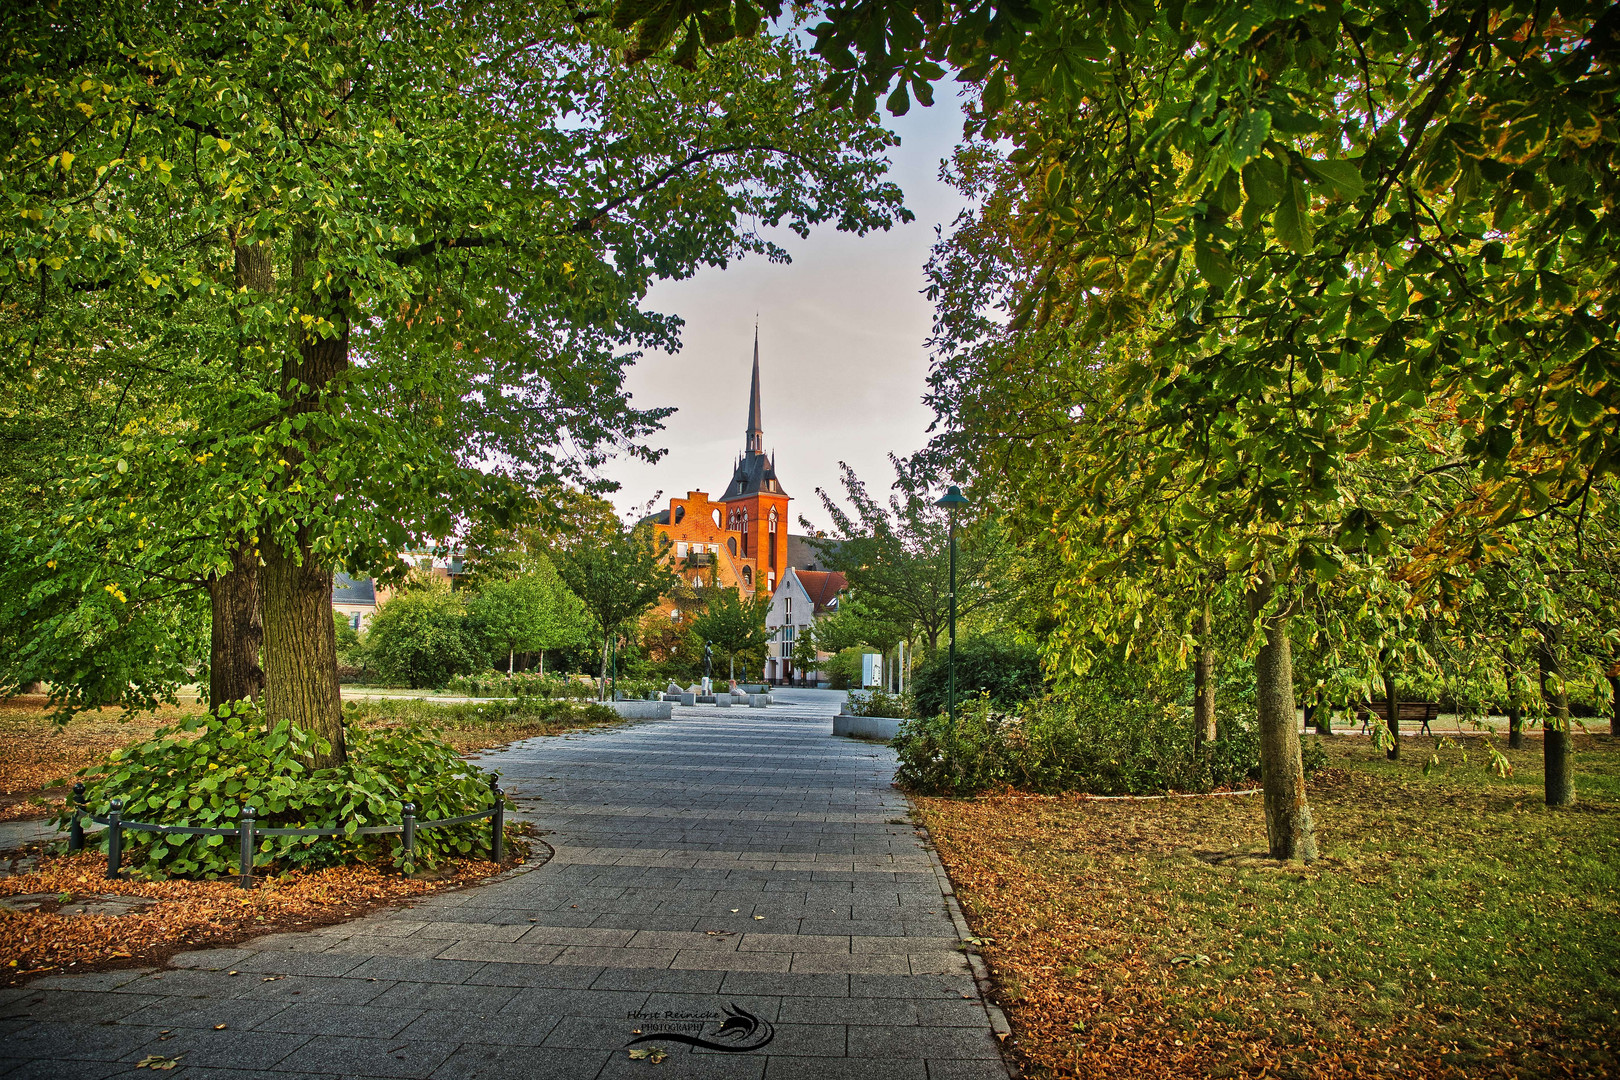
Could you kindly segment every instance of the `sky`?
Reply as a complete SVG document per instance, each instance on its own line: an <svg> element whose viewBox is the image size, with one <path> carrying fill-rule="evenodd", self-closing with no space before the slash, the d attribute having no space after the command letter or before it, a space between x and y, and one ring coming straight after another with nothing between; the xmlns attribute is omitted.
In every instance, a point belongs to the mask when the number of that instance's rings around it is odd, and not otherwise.
<svg viewBox="0 0 1620 1080"><path fill-rule="evenodd" d="M908 455L924 445L933 414L923 403L933 305L920 293L936 225L948 226L966 202L937 178L941 159L948 157L961 133L962 115L954 102L942 94L934 106L886 120L903 141L891 151L889 179L900 185L916 221L860 238L822 226L803 241L784 229L771 234L793 256L790 265L752 258L654 287L647 306L684 318L683 346L677 354L648 353L631 369L627 382L637 407L675 406L678 410L648 442L669 452L656 464L615 458L600 473L622 485L610 497L622 514L638 509L662 491L660 506L695 489L716 495L729 479L734 460L743 449L756 312L759 329L763 429L767 450L775 450L778 477L789 496L793 532L803 514L817 529L831 527L815 489L841 495L839 461L847 461L878 495L895 480L888 454Z"/></svg>

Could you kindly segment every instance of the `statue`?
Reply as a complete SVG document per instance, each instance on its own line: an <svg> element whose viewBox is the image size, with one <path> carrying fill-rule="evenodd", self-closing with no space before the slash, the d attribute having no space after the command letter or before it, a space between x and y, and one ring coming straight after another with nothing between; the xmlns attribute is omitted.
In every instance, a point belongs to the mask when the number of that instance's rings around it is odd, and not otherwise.
<svg viewBox="0 0 1620 1080"><path fill-rule="evenodd" d="M712 683L713 651L711 643L706 639L703 650L703 666L702 695L707 696L713 694Z"/></svg>

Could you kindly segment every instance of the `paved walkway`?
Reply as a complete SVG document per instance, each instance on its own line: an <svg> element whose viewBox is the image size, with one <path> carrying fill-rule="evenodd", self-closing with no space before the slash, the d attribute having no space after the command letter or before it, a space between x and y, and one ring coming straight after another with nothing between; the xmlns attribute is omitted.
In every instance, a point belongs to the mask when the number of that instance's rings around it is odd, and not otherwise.
<svg viewBox="0 0 1620 1080"><path fill-rule="evenodd" d="M0 994L0 1073L8 1080L152 1075L131 1066L152 1053L181 1059L172 1080L314 1077L511 1078L881 1078L887 1080L1006 1080L995 1039L959 944L937 865L905 820L907 806L889 784L894 760L887 748L830 737L830 698L788 690L771 710L677 709L676 719L524 743L484 759L526 805L556 855L531 872L322 930L260 938L236 949L202 950L177 958L181 969L49 977ZM629 1055L648 1048L668 1053L661 1063Z"/></svg>

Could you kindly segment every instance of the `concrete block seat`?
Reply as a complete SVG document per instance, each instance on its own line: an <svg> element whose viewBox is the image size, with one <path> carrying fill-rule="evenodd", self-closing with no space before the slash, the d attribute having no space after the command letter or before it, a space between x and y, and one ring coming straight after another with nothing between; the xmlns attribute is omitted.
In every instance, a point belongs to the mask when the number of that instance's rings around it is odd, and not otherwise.
<svg viewBox="0 0 1620 1080"><path fill-rule="evenodd" d="M667 701L629 700L622 700L606 703L621 717L627 719L671 719L673 714L673 706Z"/></svg>
<svg viewBox="0 0 1620 1080"><path fill-rule="evenodd" d="M889 742L898 736L900 726L904 721L898 718L873 717L857 716L841 712L833 717L833 735Z"/></svg>
<svg viewBox="0 0 1620 1080"><path fill-rule="evenodd" d="M667 693L663 695L663 701L673 703L677 703L684 706L694 706L697 701L697 694L684 693L674 694Z"/></svg>

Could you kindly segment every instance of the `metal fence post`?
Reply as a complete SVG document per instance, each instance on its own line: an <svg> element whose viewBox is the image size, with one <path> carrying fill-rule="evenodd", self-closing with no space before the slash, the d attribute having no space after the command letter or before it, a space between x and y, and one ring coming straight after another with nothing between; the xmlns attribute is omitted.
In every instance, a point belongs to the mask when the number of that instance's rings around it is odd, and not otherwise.
<svg viewBox="0 0 1620 1080"><path fill-rule="evenodd" d="M239 888L252 888L252 877L254 846L253 838L256 810L250 805L243 808L239 821L238 831L239 845Z"/></svg>
<svg viewBox="0 0 1620 1080"><path fill-rule="evenodd" d="M83 782L78 782L73 786L71 798L73 811L68 832L68 851L75 853L82 851L84 847L84 832L82 820L82 816L85 800L85 788Z"/></svg>
<svg viewBox="0 0 1620 1080"><path fill-rule="evenodd" d="M415 808L414 803L406 802L402 804L402 839L403 855L406 862L414 864L414 854L416 835Z"/></svg>
<svg viewBox="0 0 1620 1080"><path fill-rule="evenodd" d="M490 774L490 787L494 802L492 818L492 849L493 861L499 864L504 861L504 795L499 785L497 775Z"/></svg>
<svg viewBox="0 0 1620 1080"><path fill-rule="evenodd" d="M108 866L106 874L107 879L117 879L120 875L122 851L122 834L121 815L123 804L121 800L113 800L110 805L107 818L108 840Z"/></svg>

